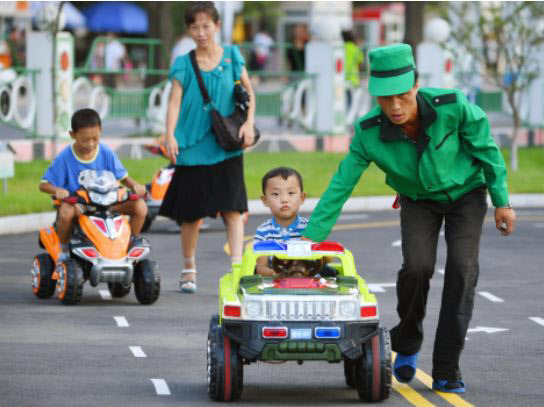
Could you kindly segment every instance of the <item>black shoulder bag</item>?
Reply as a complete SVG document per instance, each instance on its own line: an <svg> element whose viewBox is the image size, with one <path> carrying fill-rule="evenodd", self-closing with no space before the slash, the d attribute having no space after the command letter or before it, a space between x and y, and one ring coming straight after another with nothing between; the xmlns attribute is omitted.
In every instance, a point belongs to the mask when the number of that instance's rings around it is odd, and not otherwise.
<svg viewBox="0 0 544 407"><path fill-rule="evenodd" d="M235 111L229 116L222 116L212 104L210 109L211 113L212 129L219 145L226 151L232 151L242 148L244 140L238 136L240 128L247 118L249 103L249 96L247 92L240 83L236 81L234 92L235 102ZM205 105L211 104L211 100L203 82L200 70L197 63L195 51L193 49L190 53L191 61ZM257 142L260 137L260 133L256 127L254 127L255 138L253 145Z"/></svg>

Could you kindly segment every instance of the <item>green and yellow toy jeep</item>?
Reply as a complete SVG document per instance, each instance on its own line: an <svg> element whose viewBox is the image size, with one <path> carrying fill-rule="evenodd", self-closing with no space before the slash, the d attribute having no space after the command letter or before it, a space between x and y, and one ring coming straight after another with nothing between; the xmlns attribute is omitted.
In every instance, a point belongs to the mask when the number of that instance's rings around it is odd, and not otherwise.
<svg viewBox="0 0 544 407"><path fill-rule="evenodd" d="M346 384L357 389L360 399L366 401L381 401L389 396L391 385L391 354L389 334L386 328L380 326L377 301L374 295L369 292L366 283L356 272L353 255L340 244L332 242L313 243L308 241L291 241L283 243L272 241L261 241L248 246L243 256L242 263L233 266L232 271L221 277L219 291L219 314L211 317L207 348L207 368L208 394L215 401L233 401L241 396L243 384L243 365L259 361L296 361L300 364L314 360L336 363L343 362ZM265 255L281 274L276 277L265 277L255 274L256 260Z"/></svg>

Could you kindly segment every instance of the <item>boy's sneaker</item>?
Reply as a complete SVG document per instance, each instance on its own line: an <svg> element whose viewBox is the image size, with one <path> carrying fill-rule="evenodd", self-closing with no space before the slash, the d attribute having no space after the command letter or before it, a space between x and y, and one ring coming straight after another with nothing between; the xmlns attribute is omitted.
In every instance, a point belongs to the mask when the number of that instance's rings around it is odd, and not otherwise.
<svg viewBox="0 0 544 407"><path fill-rule="evenodd" d="M454 380L450 381L446 380L434 380L432 386L432 390L450 393L455 393L459 394L461 393L465 393L465 383L461 380Z"/></svg>

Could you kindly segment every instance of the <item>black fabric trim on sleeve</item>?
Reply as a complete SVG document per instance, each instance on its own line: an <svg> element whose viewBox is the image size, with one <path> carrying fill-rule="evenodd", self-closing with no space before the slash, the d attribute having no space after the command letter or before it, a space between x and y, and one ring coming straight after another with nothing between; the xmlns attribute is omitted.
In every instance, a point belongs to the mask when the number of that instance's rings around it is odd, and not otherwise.
<svg viewBox="0 0 544 407"><path fill-rule="evenodd" d="M372 117L368 119L364 120L360 123L360 127L363 131L364 130L377 126L381 123L381 119L379 115L378 116Z"/></svg>
<svg viewBox="0 0 544 407"><path fill-rule="evenodd" d="M447 94L433 97L432 102L434 106L439 106L444 104L448 104L457 102L457 95L454 93L449 93L451 94Z"/></svg>

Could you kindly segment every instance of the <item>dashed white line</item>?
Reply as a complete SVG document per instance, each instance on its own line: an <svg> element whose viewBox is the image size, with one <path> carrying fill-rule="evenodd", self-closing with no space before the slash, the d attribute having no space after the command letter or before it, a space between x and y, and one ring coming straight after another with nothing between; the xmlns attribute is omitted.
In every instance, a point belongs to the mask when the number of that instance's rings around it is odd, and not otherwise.
<svg viewBox="0 0 544 407"><path fill-rule="evenodd" d="M171 395L168 385L164 379L158 378L152 378L149 380L151 380L155 388L157 395Z"/></svg>
<svg viewBox="0 0 544 407"><path fill-rule="evenodd" d="M364 219L368 219L370 215L366 214L345 214L340 216L339 220L345 220Z"/></svg>
<svg viewBox="0 0 544 407"><path fill-rule="evenodd" d="M492 302L504 302L504 300L488 292L484 291L481 291L477 293L482 296Z"/></svg>
<svg viewBox="0 0 544 407"><path fill-rule="evenodd" d="M99 293L102 299L105 300L110 300L112 299L111 292L110 294L109 290L99 290Z"/></svg>
<svg viewBox="0 0 544 407"><path fill-rule="evenodd" d="M535 226L537 228L544 228L544 223L535 223L534 227Z"/></svg>
<svg viewBox="0 0 544 407"><path fill-rule="evenodd" d="M146 356L146 354L145 354L140 346L129 346L130 351L133 353L134 357L139 358L145 358Z"/></svg>
<svg viewBox="0 0 544 407"><path fill-rule="evenodd" d="M375 293L381 293L386 292L385 288L390 287L395 287L397 283L375 283L373 284L368 284L368 288L370 292Z"/></svg>
<svg viewBox="0 0 544 407"><path fill-rule="evenodd" d="M397 240L395 241L390 245L393 247L400 247L402 242L401 240Z"/></svg>
<svg viewBox="0 0 544 407"><path fill-rule="evenodd" d="M445 273L445 269L441 268L437 269L437 272L440 274L444 275Z"/></svg>
<svg viewBox="0 0 544 407"><path fill-rule="evenodd" d="M128 322L124 316L115 316L113 317L118 327L129 327L129 323Z"/></svg>
<svg viewBox="0 0 544 407"><path fill-rule="evenodd" d="M529 317L529 319L538 324L542 326L544 326L544 318L536 317Z"/></svg>

